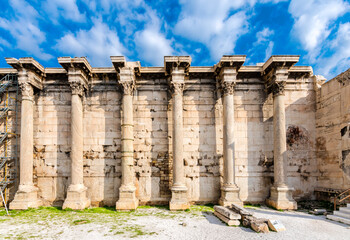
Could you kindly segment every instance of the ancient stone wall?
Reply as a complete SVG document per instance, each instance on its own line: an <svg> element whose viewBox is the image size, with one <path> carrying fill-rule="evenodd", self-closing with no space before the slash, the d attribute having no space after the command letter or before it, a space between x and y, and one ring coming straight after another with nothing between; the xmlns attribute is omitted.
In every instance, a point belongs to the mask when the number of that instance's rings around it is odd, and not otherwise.
<svg viewBox="0 0 350 240"><path fill-rule="evenodd" d="M317 101L316 124L317 133L316 142L318 167L319 175L317 186L322 188L345 189L350 188L350 118L350 79L349 81L350 70L347 71L318 87L317 94Z"/></svg>
<svg viewBox="0 0 350 240"><path fill-rule="evenodd" d="M245 202L263 202L270 197L272 191L277 194L293 193L293 199L311 198L317 184L318 174L316 151L319 141L316 137L316 105L315 80L309 67L292 67L300 57L290 56L273 56L262 66L242 66L245 56L224 56L215 67L189 67L190 57L166 57L165 67L142 67L136 62L127 62L121 57L112 57L114 68L91 68L85 58L59 58L62 68L43 69L32 59L7 59L8 63L23 70L22 78L29 82L33 89L34 126L33 179L25 175L29 191L17 191L14 208L19 209L42 205L62 205L71 193L68 203L80 210L91 202L92 206L113 206L122 199L118 207L131 209L140 204L167 204L174 200L172 207L186 207L187 203L219 203L224 204L237 200ZM294 200L286 195L287 200L278 203L279 199L271 199L285 209L294 208ZM181 123L174 113L182 113L183 138L173 126ZM174 144L183 146L182 157L175 157ZM23 192L32 198L32 205L25 205ZM72 160L72 147L77 157L82 148L83 163L76 157ZM286 129L282 131L274 129L274 118L279 125L285 125ZM72 135L83 142L82 147L72 141ZM80 111L82 111L82 131L74 129L79 127ZM74 111L76 118L72 121L73 105L72 96L75 96ZM274 148L284 154L275 159ZM30 70L22 69L24 63L31 64ZM282 107L276 110L274 105L282 102ZM124 123L126 116L133 121ZM77 183L72 185L73 174ZM22 162L31 163L25 158ZM31 187L31 181L37 188ZM133 202L136 196L138 204ZM227 152L232 150L232 156Z"/></svg>
<svg viewBox="0 0 350 240"><path fill-rule="evenodd" d="M134 99L134 165L136 177L137 195L142 203L152 204L167 203L171 197L172 163L172 133L171 114L172 108L166 79L139 79ZM220 184L222 173L222 139L222 101L213 78L194 78L189 80L184 92L184 159L186 182L189 200L193 202L217 202L220 196ZM121 155L120 151L121 137L121 93L115 79L105 80L96 79L90 91L86 93L83 101L84 111L84 183L88 188L87 192L93 205L114 205L118 198L121 174ZM237 84L235 94L235 128L236 179L242 200L248 202L262 202L269 196L269 188L273 182L273 151L272 96L266 94L261 79L251 78ZM66 79L51 79L45 85L45 90L41 91L35 99L34 158L35 182L39 188L39 195L44 199L46 204L63 204L70 179L70 103L71 93ZM286 92L286 111L288 158L288 183L295 188L294 196L297 198L308 197L312 194L317 174L314 146L315 142L315 98L312 79L290 79Z"/></svg>

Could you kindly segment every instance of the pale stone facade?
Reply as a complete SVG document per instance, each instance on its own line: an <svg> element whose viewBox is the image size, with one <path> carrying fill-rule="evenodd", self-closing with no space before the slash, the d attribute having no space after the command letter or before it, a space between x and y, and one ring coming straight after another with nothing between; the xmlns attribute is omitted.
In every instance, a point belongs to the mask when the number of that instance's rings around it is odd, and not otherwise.
<svg viewBox="0 0 350 240"><path fill-rule="evenodd" d="M349 137L350 107L350 90L348 77L341 83L335 79L323 84L323 80L313 74L311 67L293 66L298 62L299 56L272 56L266 63L255 66L244 66L245 55L223 56L218 64L208 67L191 67L191 58L186 56L176 57L164 57L164 67L142 67L139 62L127 62L124 57L110 57L114 67L92 68L85 58L58 58L62 68L44 68L32 58L5 59L16 70L0 69L0 75L17 71L22 95L19 187L9 207L15 209L52 205L80 209L90 206L109 205L121 210L135 209L139 204L169 204L171 210L184 209L195 203L243 204L243 202L266 202L277 209L296 209L296 200L313 197L315 187L350 187L349 173L350 149Z"/></svg>

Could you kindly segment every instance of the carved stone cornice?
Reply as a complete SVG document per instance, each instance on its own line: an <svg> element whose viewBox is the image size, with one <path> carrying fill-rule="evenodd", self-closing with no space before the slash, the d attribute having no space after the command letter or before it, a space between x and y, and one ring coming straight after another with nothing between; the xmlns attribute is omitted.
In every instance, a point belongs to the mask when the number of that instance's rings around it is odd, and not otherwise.
<svg viewBox="0 0 350 240"><path fill-rule="evenodd" d="M175 95L181 95L181 96L183 95L184 87L185 84L180 82L170 82L170 85L171 93Z"/></svg>
<svg viewBox="0 0 350 240"><path fill-rule="evenodd" d="M78 82L70 82L69 85L70 83L71 92L72 90L72 95L80 95L78 96L82 97L84 92L84 87L82 83Z"/></svg>
<svg viewBox="0 0 350 240"><path fill-rule="evenodd" d="M19 82L19 86L21 91L22 99L23 100L28 100L33 101L34 92L33 90L33 86L28 82L21 81L23 82Z"/></svg>
<svg viewBox="0 0 350 240"><path fill-rule="evenodd" d="M190 66L191 64L191 60L192 60L190 56L165 56L164 59L164 65L165 75L173 75L173 72L176 71L180 70L181 71L185 74L188 75Z"/></svg>
<svg viewBox="0 0 350 240"><path fill-rule="evenodd" d="M274 82L270 87L274 97L276 96L283 95L285 94L285 90L286 82L284 81L282 82Z"/></svg>
<svg viewBox="0 0 350 240"><path fill-rule="evenodd" d="M286 84L288 77L289 70L286 68L278 68L276 69L275 69L268 74L264 76L265 80L265 86L267 93L273 93L273 96L284 95L284 92Z"/></svg>
<svg viewBox="0 0 350 240"><path fill-rule="evenodd" d="M18 59L12 58L6 58L6 62L14 68L18 70L19 78L22 73L22 79L26 79L22 81L25 81L29 83L34 87L41 90L43 89L43 82L46 76L45 71L45 69L36 61L32 58L30 57L27 57Z"/></svg>
<svg viewBox="0 0 350 240"><path fill-rule="evenodd" d="M133 95L133 91L134 91L136 87L134 81L123 81L125 82L120 82L121 87L122 85L122 90L124 95Z"/></svg>
<svg viewBox="0 0 350 240"><path fill-rule="evenodd" d="M236 84L235 82L231 82L223 81L225 82L221 82L220 87L224 95L233 95L235 90L235 86Z"/></svg>

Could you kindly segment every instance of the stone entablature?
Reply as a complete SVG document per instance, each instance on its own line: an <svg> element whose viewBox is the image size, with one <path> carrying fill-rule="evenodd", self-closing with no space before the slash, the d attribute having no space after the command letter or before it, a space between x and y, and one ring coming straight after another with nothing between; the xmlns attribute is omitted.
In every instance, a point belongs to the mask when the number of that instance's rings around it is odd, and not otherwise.
<svg viewBox="0 0 350 240"><path fill-rule="evenodd" d="M193 202L219 202L223 204L266 201L271 186L271 200L279 199L278 194L284 194L283 204L270 204L279 208L295 208L291 194L298 198L311 194L317 176L316 157L314 148L315 126L304 119L315 119L314 79L311 67L293 66L298 60L299 56L272 56L265 64L257 66L244 66L245 55L224 56L217 65L210 67L191 67L191 58L187 56L165 56L164 67L142 67L139 62L127 62L124 57L111 57L112 68L92 68L85 58L73 58L65 57L57 59L63 68L42 68L33 58L10 59L8 63L15 67L19 63L36 76L35 93L33 122L34 154L34 185L38 187L38 197L45 205L65 203L64 207L80 209L92 204L117 205L117 210L135 209L138 204L156 204L170 202L170 209L185 209ZM310 142L308 154L297 146L291 151L287 148L288 140L278 139L290 128L296 126L304 130ZM0 75L16 71L12 69L0 69ZM283 126L277 131L272 120ZM297 170L299 159L307 159ZM25 208L29 205L24 204L13 208ZM278 158L276 148L284 158ZM283 147L275 141L286 142ZM307 95L311 96L307 101L303 100ZM20 79L23 74L18 70ZM275 178L275 185L270 184Z"/></svg>

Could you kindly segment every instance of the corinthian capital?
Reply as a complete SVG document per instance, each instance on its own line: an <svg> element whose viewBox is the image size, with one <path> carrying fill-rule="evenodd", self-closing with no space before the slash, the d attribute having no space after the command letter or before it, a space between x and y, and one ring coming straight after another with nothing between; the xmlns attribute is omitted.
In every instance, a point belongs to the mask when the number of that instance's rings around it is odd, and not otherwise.
<svg viewBox="0 0 350 240"><path fill-rule="evenodd" d="M271 89L273 94L273 96L284 95L284 93L286 82L282 81L284 82L275 82L271 85Z"/></svg>
<svg viewBox="0 0 350 240"><path fill-rule="evenodd" d="M126 81L124 82L120 82L121 86L122 86L123 94L126 95L133 95L133 91L135 90L135 83L132 81Z"/></svg>
<svg viewBox="0 0 350 240"><path fill-rule="evenodd" d="M234 82L225 82L225 81L221 83L221 88L223 92L224 95L233 95L234 93L236 83Z"/></svg>
<svg viewBox="0 0 350 240"><path fill-rule="evenodd" d="M183 93L184 87L184 83L171 82L170 85L171 90L173 94L180 95L184 94Z"/></svg>
<svg viewBox="0 0 350 240"><path fill-rule="evenodd" d="M70 82L70 86L72 91L72 95L76 95L83 96L84 88L82 84L78 82Z"/></svg>
<svg viewBox="0 0 350 240"><path fill-rule="evenodd" d="M19 86L21 91L22 96L22 100L33 100L33 94L34 94L32 85L27 82L19 82Z"/></svg>

